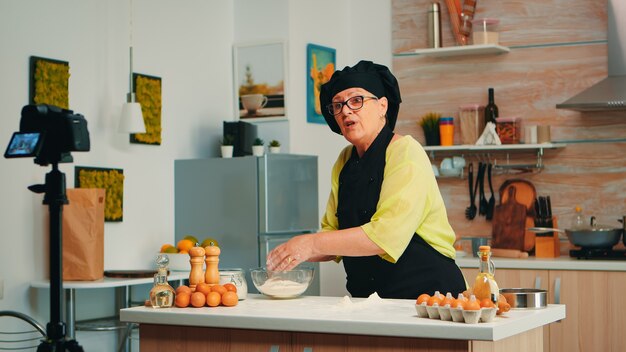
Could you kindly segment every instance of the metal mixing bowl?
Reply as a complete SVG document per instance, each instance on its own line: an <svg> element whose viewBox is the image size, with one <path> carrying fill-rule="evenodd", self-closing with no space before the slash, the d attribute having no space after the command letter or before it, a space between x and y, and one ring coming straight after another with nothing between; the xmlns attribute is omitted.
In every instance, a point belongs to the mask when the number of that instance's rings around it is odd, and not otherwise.
<svg viewBox="0 0 626 352"><path fill-rule="evenodd" d="M507 303L511 305L511 309L536 309L545 308L547 305L547 290L524 288L506 288L504 289L500 289L500 293L507 299Z"/></svg>

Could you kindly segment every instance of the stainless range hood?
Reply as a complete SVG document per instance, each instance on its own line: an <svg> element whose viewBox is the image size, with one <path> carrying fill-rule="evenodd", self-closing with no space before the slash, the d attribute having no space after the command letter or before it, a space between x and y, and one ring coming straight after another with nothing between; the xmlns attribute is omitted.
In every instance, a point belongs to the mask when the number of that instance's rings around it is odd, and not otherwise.
<svg viewBox="0 0 626 352"><path fill-rule="evenodd" d="M560 104L555 105L559 109L567 109L581 111L595 111L626 110L626 1L622 0L608 0L608 7L607 11L608 19L608 77L602 80L584 91Z"/></svg>

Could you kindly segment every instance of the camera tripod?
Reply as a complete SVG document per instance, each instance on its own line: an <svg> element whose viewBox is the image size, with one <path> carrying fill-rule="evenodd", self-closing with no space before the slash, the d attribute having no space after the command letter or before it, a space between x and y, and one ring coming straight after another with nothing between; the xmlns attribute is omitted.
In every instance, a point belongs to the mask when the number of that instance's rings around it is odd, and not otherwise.
<svg viewBox="0 0 626 352"><path fill-rule="evenodd" d="M49 207L50 252L50 321L46 326L46 339L37 347L37 352L83 352L83 348L74 340L70 340L66 339L66 327L61 318L61 311L63 295L62 270L62 214L63 206L69 203L66 194L66 187L65 176L58 168L58 163L53 161L51 170L46 176L46 181L44 185L32 185L27 188L36 193L45 193L43 203Z"/></svg>

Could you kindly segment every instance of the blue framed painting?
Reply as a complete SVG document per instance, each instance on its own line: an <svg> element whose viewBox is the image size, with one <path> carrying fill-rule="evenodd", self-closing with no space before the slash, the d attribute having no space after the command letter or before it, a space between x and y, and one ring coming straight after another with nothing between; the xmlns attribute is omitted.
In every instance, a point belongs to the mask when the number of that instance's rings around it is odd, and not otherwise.
<svg viewBox="0 0 626 352"><path fill-rule="evenodd" d="M324 107L320 107L319 96L321 85L327 82L335 71L336 57L336 50L331 48L313 44L307 44L307 122L312 123L327 124L320 110Z"/></svg>

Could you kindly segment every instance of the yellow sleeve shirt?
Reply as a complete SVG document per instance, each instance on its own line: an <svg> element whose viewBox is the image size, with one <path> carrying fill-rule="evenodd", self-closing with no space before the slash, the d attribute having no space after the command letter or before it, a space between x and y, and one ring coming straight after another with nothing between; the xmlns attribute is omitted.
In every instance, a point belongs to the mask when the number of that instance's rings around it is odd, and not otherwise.
<svg viewBox="0 0 626 352"><path fill-rule="evenodd" d="M393 263L398 260L408 245L412 237L416 233L435 249L447 257L455 259L455 251L453 245L455 238L454 232L448 221L445 206L437 184L427 155L419 143L410 136L404 136L387 146L384 177L379 200L376 211L369 222L361 226L369 238L386 252L380 257ZM332 169L331 182L331 190L326 210L321 222L322 231L327 231L339 229L336 214L338 200L339 174L350 156L353 146L347 146L340 154Z"/></svg>

